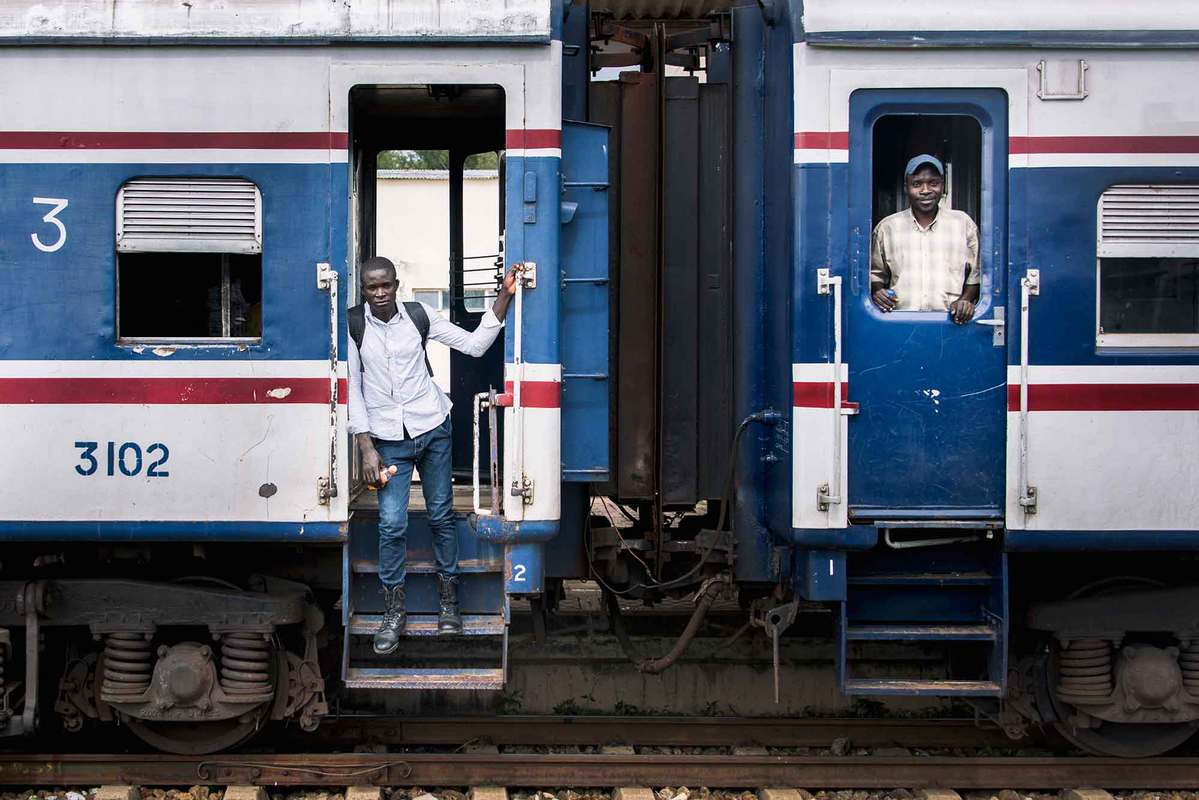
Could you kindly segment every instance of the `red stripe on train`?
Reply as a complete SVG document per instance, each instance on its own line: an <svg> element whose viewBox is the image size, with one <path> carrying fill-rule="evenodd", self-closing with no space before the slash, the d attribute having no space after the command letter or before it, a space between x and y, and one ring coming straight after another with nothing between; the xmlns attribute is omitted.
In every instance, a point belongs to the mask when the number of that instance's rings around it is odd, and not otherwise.
<svg viewBox="0 0 1199 800"><path fill-rule="evenodd" d="M1014 136L1009 138L1009 152L1013 154L1086 154L1199 153L1199 136Z"/></svg>
<svg viewBox="0 0 1199 800"><path fill-rule="evenodd" d="M1029 386L1029 411L1199 411L1199 383L1180 384L1033 384ZM1020 411L1020 388L1018 384L1008 384L1008 411Z"/></svg>
<svg viewBox="0 0 1199 800"><path fill-rule="evenodd" d="M835 132L806 131L794 133L794 149L848 149L849 143L849 136L847 131Z"/></svg>
<svg viewBox="0 0 1199 800"><path fill-rule="evenodd" d="M1199 153L1199 136L1011 136L1009 140L1009 152L1014 155L1049 154L1136 154L1159 153ZM828 132L816 131L806 131L794 133L794 148L799 149L832 149L847 150L849 146L849 134L845 131Z"/></svg>
<svg viewBox="0 0 1199 800"><path fill-rule="evenodd" d="M826 408L830 409L834 407L834 384L830 382L793 382L793 407L810 408ZM848 382L842 382L842 404L847 406L848 388Z"/></svg>
<svg viewBox="0 0 1199 800"><path fill-rule="evenodd" d="M0 149L279 149L345 149L348 145L348 134L344 132L195 132L108 132L96 131L74 132L50 131L0 131Z"/></svg>
<svg viewBox="0 0 1199 800"><path fill-rule="evenodd" d="M556 149L561 147L561 131L556 129L508 129L506 133L506 148L511 149Z"/></svg>
<svg viewBox="0 0 1199 800"><path fill-rule="evenodd" d="M561 383L552 381L521 381L521 407L532 408L559 408ZM505 395L514 395L514 385L512 381L505 381Z"/></svg>
<svg viewBox="0 0 1199 800"><path fill-rule="evenodd" d="M207 404L329 404L329 382L326 378L0 378L0 404L113 404L136 405ZM347 395L345 380L338 380L338 404L345 404Z"/></svg>

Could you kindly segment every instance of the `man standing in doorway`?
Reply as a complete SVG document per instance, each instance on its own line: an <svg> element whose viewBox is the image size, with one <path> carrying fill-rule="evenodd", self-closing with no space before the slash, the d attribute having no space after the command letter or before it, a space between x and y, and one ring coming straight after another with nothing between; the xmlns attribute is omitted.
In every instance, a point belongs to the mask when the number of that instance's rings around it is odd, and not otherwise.
<svg viewBox="0 0 1199 800"><path fill-rule="evenodd" d="M883 218L874 230L871 249L871 299L881 311L948 311L956 325L971 321L980 295L979 240L977 225L962 211L938 208L944 192L944 165L933 155L921 154L910 159L905 168L905 186L910 208Z"/></svg>
<svg viewBox="0 0 1199 800"><path fill-rule="evenodd" d="M424 350L425 339L437 341L475 358L484 354L497 337L516 286L516 269L509 270L494 304L472 333L454 325L429 306L417 303L396 304L398 281L394 265L388 258L372 257L361 264L361 286L365 303L350 310L349 377L349 428L361 452L363 479L379 489L379 573L385 596L385 614L372 644L376 653L387 654L397 649L405 622L406 535L410 484L414 467L419 470L433 537L440 603L438 627L440 633L461 633L462 625L457 602L457 544L452 482L450 401L434 381Z"/></svg>

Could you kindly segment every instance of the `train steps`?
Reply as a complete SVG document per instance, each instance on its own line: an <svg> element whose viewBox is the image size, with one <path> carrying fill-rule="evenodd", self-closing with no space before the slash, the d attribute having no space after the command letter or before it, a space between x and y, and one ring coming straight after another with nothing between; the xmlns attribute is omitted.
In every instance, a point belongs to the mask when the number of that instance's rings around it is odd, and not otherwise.
<svg viewBox="0 0 1199 800"><path fill-rule="evenodd" d="M969 697L998 697L1004 693L1006 676L1007 588L1005 555L979 547L931 547L906 550L886 550L850 555L848 562L846 601L840 607L838 631L839 679L845 695ZM868 643L891 642L937 647L945 653L949 675L933 677L921 674L876 676L864 674Z"/></svg>
<svg viewBox="0 0 1199 800"><path fill-rule="evenodd" d="M344 633L342 679L348 688L410 690L501 690L506 682L509 607L502 580L504 560L502 547L478 540L462 512L456 515L459 547L459 602L463 620L463 633L448 637L437 633L437 617L439 601L431 531L426 511L410 508L407 541L406 605L408 614L404 639L396 652L383 657L372 652L371 641L382 619L384 600L378 575L377 510L372 503L357 504L351 518L349 537L343 551L343 587L342 610ZM463 641L463 637L490 643L491 647L460 647L461 655L448 657L444 653L456 650L446 642Z"/></svg>

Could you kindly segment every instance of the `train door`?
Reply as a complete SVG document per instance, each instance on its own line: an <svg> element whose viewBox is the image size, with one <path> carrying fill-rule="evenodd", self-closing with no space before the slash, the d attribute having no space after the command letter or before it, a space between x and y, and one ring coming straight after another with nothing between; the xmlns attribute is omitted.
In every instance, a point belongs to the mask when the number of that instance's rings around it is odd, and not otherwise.
<svg viewBox="0 0 1199 800"><path fill-rule="evenodd" d="M1006 247L1007 98L1001 90L870 90L855 91L850 97L849 288L844 317L844 358L848 368L848 398L859 406L848 425L848 506L852 521L1001 519L1004 496L1006 365L1003 294ZM981 286L972 321L956 325L946 310L882 312L871 300L872 231L887 215L907 212L904 168L911 157L927 152L944 163L944 197L940 206L965 212L978 227Z"/></svg>

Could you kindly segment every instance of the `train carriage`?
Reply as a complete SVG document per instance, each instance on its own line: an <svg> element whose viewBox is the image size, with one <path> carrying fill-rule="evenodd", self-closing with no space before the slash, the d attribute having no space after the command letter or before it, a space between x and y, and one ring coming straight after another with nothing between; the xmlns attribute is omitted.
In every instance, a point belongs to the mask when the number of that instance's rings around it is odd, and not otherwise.
<svg viewBox="0 0 1199 800"><path fill-rule="evenodd" d="M0 491L0 655L11 663L0 705L6 735L29 734L55 714L70 731L120 722L154 747L190 753L234 747L275 719L314 731L329 710L454 689L491 697L509 685L508 633L517 620L544 641L568 579L593 579L604 591L610 629L629 644L621 608L686 598L685 613L652 618L653 633L679 637L666 657L638 661L642 674L670 669L711 616L760 628L776 647L786 634L820 629L834 641L836 682L845 696L964 698L1015 736L1050 726L1089 751L1144 756L1182 743L1199 717L1199 597L1190 574L1199 540L1199 356L1199 145L1189 95L1199 34L1185 3L1161 1L1132 13L1113 2L1092 3L1084 20L1065 2L1000 12L984 4L591 0L356 2L317 7L259 0L234 12L222 3L14 3L0 10L0 108L0 272L7 312L0 326L0 426L9 456ZM449 219L444 239L450 320L472 328L496 274L515 265L520 285L500 344L479 360L449 359L465 644L437 650L431 531L419 504L410 512L410 623L399 659L373 657L367 641L380 619L375 496L359 482L347 429L346 309L357 301L357 265L380 252L379 153L397 150L446 151ZM903 165L919 152L944 163L945 207L967 214L979 229L981 293L971 321L957 326L944 312L882 312L869 301L872 229L906 204ZM494 251L465 251L464 165L479 153L493 154L499 173ZM936 674L871 671L871 655L914 643L940 654ZM776 694L798 694L774 662Z"/></svg>

